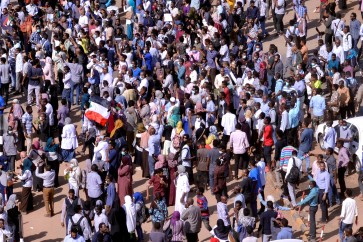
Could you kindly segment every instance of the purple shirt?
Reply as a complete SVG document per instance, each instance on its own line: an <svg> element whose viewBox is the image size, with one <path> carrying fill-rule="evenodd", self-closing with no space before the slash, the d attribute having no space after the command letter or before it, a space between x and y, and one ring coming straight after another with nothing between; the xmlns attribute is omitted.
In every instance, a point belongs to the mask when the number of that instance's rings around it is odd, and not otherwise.
<svg viewBox="0 0 363 242"><path fill-rule="evenodd" d="M340 148L338 155L338 168L342 167L346 167L347 166L350 159L349 158L349 154L348 150L344 147Z"/></svg>

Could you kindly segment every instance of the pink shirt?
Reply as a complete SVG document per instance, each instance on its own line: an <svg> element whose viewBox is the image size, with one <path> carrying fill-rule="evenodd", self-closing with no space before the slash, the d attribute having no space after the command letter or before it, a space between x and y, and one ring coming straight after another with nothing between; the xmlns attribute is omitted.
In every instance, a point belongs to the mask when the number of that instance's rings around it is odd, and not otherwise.
<svg viewBox="0 0 363 242"><path fill-rule="evenodd" d="M232 149L233 147L233 153L236 154L244 154L249 146L249 144L246 133L240 130L235 130L237 131L232 132L230 136L230 144Z"/></svg>

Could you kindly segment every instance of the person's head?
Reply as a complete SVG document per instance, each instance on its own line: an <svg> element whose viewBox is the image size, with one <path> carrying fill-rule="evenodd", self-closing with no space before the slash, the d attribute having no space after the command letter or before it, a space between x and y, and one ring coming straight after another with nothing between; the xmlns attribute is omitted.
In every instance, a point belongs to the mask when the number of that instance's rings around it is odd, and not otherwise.
<svg viewBox="0 0 363 242"><path fill-rule="evenodd" d="M346 229L345 227L344 233L346 237L348 237L352 236L353 230L352 232L352 228L348 227Z"/></svg>
<svg viewBox="0 0 363 242"><path fill-rule="evenodd" d="M246 231L249 236L251 236L253 233L253 229L251 225L249 225L246 227Z"/></svg>
<svg viewBox="0 0 363 242"><path fill-rule="evenodd" d="M239 200L238 199L235 203L235 208L239 211L242 207L242 202Z"/></svg>
<svg viewBox="0 0 363 242"><path fill-rule="evenodd" d="M51 170L51 166L50 165L46 165L45 167L45 171L50 171Z"/></svg>
<svg viewBox="0 0 363 242"><path fill-rule="evenodd" d="M356 19L356 13L354 12L352 12L350 16L350 17L352 21Z"/></svg>
<svg viewBox="0 0 363 242"><path fill-rule="evenodd" d="M194 202L193 198L188 198L186 204L187 208L188 207L194 204Z"/></svg>
<svg viewBox="0 0 363 242"><path fill-rule="evenodd" d="M96 206L95 209L96 214L99 215L102 213L102 207L100 206Z"/></svg>
<svg viewBox="0 0 363 242"><path fill-rule="evenodd" d="M75 197L75 190L74 189L70 189L68 192L68 197L73 200Z"/></svg>
<svg viewBox="0 0 363 242"><path fill-rule="evenodd" d="M273 209L273 202L271 201L267 201L267 208L271 210Z"/></svg>
<svg viewBox="0 0 363 242"><path fill-rule="evenodd" d="M326 149L326 155L332 155L334 151L333 148L329 147Z"/></svg>
<svg viewBox="0 0 363 242"><path fill-rule="evenodd" d="M344 145L344 141L340 140L338 140L337 143L337 148L342 148Z"/></svg>
<svg viewBox="0 0 363 242"><path fill-rule="evenodd" d="M95 164L94 163L91 167L91 171L96 172L98 171L98 166Z"/></svg>
<svg viewBox="0 0 363 242"><path fill-rule="evenodd" d="M271 118L269 117L265 117L264 119L264 123L265 125L269 125L271 122Z"/></svg>
<svg viewBox="0 0 363 242"><path fill-rule="evenodd" d="M318 164L319 163L324 162L324 156L321 154L320 153L317 157Z"/></svg>
<svg viewBox="0 0 363 242"><path fill-rule="evenodd" d="M76 239L79 231L78 232L78 227L74 225L71 227L71 237L74 239Z"/></svg>
<svg viewBox="0 0 363 242"><path fill-rule="evenodd" d="M196 194L197 192L197 196L198 194L199 196L203 195L203 194L205 190L203 187L199 187L197 190Z"/></svg>
<svg viewBox="0 0 363 242"><path fill-rule="evenodd" d="M249 163L251 167L256 167L256 161L254 159L250 159Z"/></svg>
<svg viewBox="0 0 363 242"><path fill-rule="evenodd" d="M33 111L31 106L29 105L27 106L26 107L26 112L29 114L31 114Z"/></svg>
<svg viewBox="0 0 363 242"><path fill-rule="evenodd" d="M155 222L154 225L154 227L156 231L160 230L161 226L162 225L158 222Z"/></svg>
<svg viewBox="0 0 363 242"><path fill-rule="evenodd" d="M292 156L295 157L297 156L297 150L293 150L292 152Z"/></svg>
<svg viewBox="0 0 363 242"><path fill-rule="evenodd" d="M107 225L103 222L102 221L99 225L99 230L101 233L105 233L109 230L108 229Z"/></svg>
<svg viewBox="0 0 363 242"><path fill-rule="evenodd" d="M309 188L311 189L316 187L317 186L316 181L313 180L309 182Z"/></svg>
<svg viewBox="0 0 363 242"><path fill-rule="evenodd" d="M281 222L283 226L284 227L288 227L288 220L286 218L282 218L281 221Z"/></svg>
<svg viewBox="0 0 363 242"><path fill-rule="evenodd" d="M227 204L227 197L225 196L221 196L221 202L225 204Z"/></svg>
<svg viewBox="0 0 363 242"><path fill-rule="evenodd" d="M162 196L160 192L156 192L155 194L155 198L158 202L159 201L162 199Z"/></svg>
<svg viewBox="0 0 363 242"><path fill-rule="evenodd" d="M233 192L235 194L240 194L241 192L241 187L239 186L235 186Z"/></svg>
<svg viewBox="0 0 363 242"><path fill-rule="evenodd" d="M348 197L352 197L353 193L351 189L347 188L345 192L345 196Z"/></svg>

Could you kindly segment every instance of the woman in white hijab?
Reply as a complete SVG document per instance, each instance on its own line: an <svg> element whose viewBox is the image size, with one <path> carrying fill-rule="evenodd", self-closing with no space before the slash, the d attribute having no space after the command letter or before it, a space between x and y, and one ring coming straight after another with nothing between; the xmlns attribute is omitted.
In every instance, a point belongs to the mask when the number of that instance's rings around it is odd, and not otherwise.
<svg viewBox="0 0 363 242"><path fill-rule="evenodd" d="M180 164L177 168L178 172L178 175L175 181L176 191L175 207L175 211L178 211L181 215L185 209L185 204L187 200L189 191L190 191L190 187L189 182L188 175L185 170L185 167L181 165Z"/></svg>
<svg viewBox="0 0 363 242"><path fill-rule="evenodd" d="M65 169L64 172L64 176L67 180L68 178L69 189L74 189L75 193L75 196L79 197L79 188L81 184L81 170L79 166L78 167L78 162L76 159L72 159L70 162L70 166Z"/></svg>
<svg viewBox="0 0 363 242"><path fill-rule="evenodd" d="M128 232L131 240L135 239L136 220L136 209L135 205L132 200L131 196L127 195L126 197L125 195L125 203L123 206L124 209L126 214L126 223Z"/></svg>

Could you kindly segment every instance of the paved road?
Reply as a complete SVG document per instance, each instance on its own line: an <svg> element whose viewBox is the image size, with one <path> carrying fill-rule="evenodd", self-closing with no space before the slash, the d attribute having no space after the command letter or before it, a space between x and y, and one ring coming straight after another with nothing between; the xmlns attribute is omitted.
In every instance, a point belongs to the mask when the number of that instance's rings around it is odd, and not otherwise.
<svg viewBox="0 0 363 242"><path fill-rule="evenodd" d="M42 193L34 193L34 198L35 210L24 217L24 233L26 242L35 241L51 242L62 241L65 235L65 228L61 228L60 221L61 205L68 191L68 187L65 182L62 175L60 179L62 186L56 189L55 202L55 216L51 218L44 217L45 211L42 199ZM315 0L311 0L306 2L308 9L308 13L310 17L308 36L308 47L312 49L317 46L317 40L315 27L320 27L321 32L324 28L318 24L318 14L312 12L319 3ZM337 237L337 226L336 217L340 212L340 208L334 208L330 217L333 221L329 222L325 229L324 241L335 241ZM263 45L264 50L268 49L269 44L273 43L278 46L280 52L284 58L286 49L282 35L278 38L271 35ZM141 171L137 171L134 177L134 182L133 186L135 191L145 192L145 187L146 179L141 178ZM211 217L211 225L214 225L217 217L216 212L216 201L207 190L206 195L209 201L212 214ZM347 178L347 187L354 188L355 194L357 194L357 189L356 174ZM348 10L343 13L347 20L349 17L349 12L353 11L353 7L357 10L357 1L348 1ZM273 186L267 186L266 190L266 194L273 194L276 198L280 195L280 191L274 189ZM203 226L200 236L200 241L208 241L209 235L208 231ZM294 237L298 239L301 235L297 224L293 223ZM293 14L290 7L287 16L285 16L284 21L286 24ZM229 191L239 182L233 181L229 181L228 185ZM147 223L143 226L146 234L150 231L151 223ZM72 109L72 117L80 115L78 111L78 107ZM267 25L267 30L270 32L274 29L270 19ZM15 193L20 194L21 189L19 183L15 185ZM293 221L289 212L282 213L289 221ZM77 157L81 162L81 167L84 167L84 157ZM307 189L307 183L300 184L300 189ZM23 104L25 104L25 98L17 97ZM66 165L64 162L61 166L61 174ZM363 208L363 202L359 201L359 206ZM228 202L230 208L233 197ZM363 220L359 222L359 226L363 226ZM85 198L84 194L82 191L80 197ZM320 218L320 212L317 212L317 218ZM169 208L169 212L173 212L173 208ZM80 124L78 121L78 131L80 128ZM357 14L360 20L360 14ZM317 147L316 151L320 151ZM354 230L358 227L354 226ZM359 213L362 213L361 208ZM318 230L320 234L320 227ZM116 1L120 4L119 0Z"/></svg>

